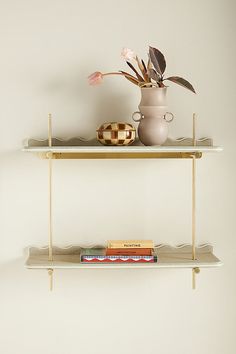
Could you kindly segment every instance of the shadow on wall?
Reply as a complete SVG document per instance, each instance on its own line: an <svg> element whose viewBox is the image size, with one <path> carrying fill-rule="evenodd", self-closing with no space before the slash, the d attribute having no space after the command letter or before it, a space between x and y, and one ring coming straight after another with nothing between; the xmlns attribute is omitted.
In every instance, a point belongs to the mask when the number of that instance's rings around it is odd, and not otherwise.
<svg viewBox="0 0 236 354"><path fill-rule="evenodd" d="M114 90L107 88L98 93L96 101L94 103L91 118L93 122L97 127L103 123L106 122L116 121L125 122L130 120L130 115L131 109L127 95L118 93Z"/></svg>
<svg viewBox="0 0 236 354"><path fill-rule="evenodd" d="M6 261L8 262L1 263L0 271L0 275L2 280L5 278L10 280L9 276L11 276L15 277L16 273L23 273L27 270L26 269L24 266L24 262L26 258L24 254L24 258L20 257L13 259L10 261Z"/></svg>
<svg viewBox="0 0 236 354"><path fill-rule="evenodd" d="M112 269L56 269L54 272L54 290L65 287L63 278L66 277L69 285L72 286L76 284L78 286L77 290L80 290L84 283L85 289L91 288L92 292L100 288L103 293L105 286L109 292L111 288L119 290L123 289L124 295L128 288L135 286L139 287L142 282L142 289L146 289L144 285L150 286L153 282L153 276L157 280L166 279L166 273L170 271L164 269L158 272L154 269L148 269L148 273L146 269L122 269L118 270ZM24 266L27 256L16 258L1 264L0 271L1 283L4 284L5 293L9 297L8 293L9 289L8 287L15 288L16 284L21 284L21 288L20 292L24 293L24 289L30 290L33 292L42 292L48 294L49 286L47 269L28 269ZM32 284L32 279L35 279L33 283L38 285L36 289Z"/></svg>
<svg viewBox="0 0 236 354"><path fill-rule="evenodd" d="M44 96L47 101L49 100L51 105L62 109L61 113L68 110L69 114L80 118L80 129L94 134L93 137L95 136L95 131L103 122L118 121L131 121L131 114L136 108L131 102L132 92L128 91L124 90L123 83L118 80L107 81L96 87L89 86L87 78L89 71L88 67L80 65L81 69L78 73L78 68L71 68L68 70L64 70L64 74L57 75L58 73L48 78L48 80L41 83L41 87L39 88L40 94ZM130 94L125 93L130 92Z"/></svg>

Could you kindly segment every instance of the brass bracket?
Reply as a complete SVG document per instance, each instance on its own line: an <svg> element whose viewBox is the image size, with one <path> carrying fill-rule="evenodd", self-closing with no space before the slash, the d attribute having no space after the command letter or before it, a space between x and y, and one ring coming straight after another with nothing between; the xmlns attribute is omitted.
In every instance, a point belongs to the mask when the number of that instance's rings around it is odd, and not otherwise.
<svg viewBox="0 0 236 354"><path fill-rule="evenodd" d="M51 268L48 269L49 281L49 290L52 291L53 289L53 269Z"/></svg>
<svg viewBox="0 0 236 354"><path fill-rule="evenodd" d="M154 152L156 153L140 152L137 153L131 152L116 153L110 152L71 152L47 152L45 153L39 153L39 157L43 159L101 159L157 159L161 158L166 159L181 158L193 158L194 155L198 159L202 157L202 152Z"/></svg>
<svg viewBox="0 0 236 354"><path fill-rule="evenodd" d="M196 277L195 279L196 274L199 274L200 272L200 268L198 267L194 267L196 268L192 268L192 289L195 290L196 288Z"/></svg>
<svg viewBox="0 0 236 354"><path fill-rule="evenodd" d="M200 268L198 267L197 267L193 268L193 269L195 273L195 274L199 274L200 272Z"/></svg>

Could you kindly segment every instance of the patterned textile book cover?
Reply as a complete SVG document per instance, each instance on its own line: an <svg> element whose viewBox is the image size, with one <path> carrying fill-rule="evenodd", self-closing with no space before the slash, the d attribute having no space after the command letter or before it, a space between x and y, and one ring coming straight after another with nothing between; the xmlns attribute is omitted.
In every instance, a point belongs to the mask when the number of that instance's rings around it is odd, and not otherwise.
<svg viewBox="0 0 236 354"><path fill-rule="evenodd" d="M149 256L153 255L153 249L151 248L114 248L107 248L106 251L106 255L134 255Z"/></svg>
<svg viewBox="0 0 236 354"><path fill-rule="evenodd" d="M106 249L95 249L87 248L89 249L85 249L81 250L81 262L84 263L152 263L157 262L157 256L155 255L148 256L136 255L106 255Z"/></svg>
<svg viewBox="0 0 236 354"><path fill-rule="evenodd" d="M108 241L107 242L107 247L110 248L154 248L154 242L151 240L110 240Z"/></svg>

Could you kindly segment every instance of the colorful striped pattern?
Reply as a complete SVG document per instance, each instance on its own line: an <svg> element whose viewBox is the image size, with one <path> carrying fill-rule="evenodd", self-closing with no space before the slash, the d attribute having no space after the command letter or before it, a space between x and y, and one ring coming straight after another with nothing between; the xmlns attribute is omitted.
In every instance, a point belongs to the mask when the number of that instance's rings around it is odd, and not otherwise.
<svg viewBox="0 0 236 354"><path fill-rule="evenodd" d="M81 262L86 263L153 263L157 261L157 257L155 256L109 256L89 255L83 255L81 258Z"/></svg>

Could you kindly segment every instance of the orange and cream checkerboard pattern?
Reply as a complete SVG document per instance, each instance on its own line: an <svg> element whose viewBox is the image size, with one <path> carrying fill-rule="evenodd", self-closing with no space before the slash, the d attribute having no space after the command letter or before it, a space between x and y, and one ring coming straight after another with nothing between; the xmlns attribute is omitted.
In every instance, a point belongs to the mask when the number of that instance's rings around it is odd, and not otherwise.
<svg viewBox="0 0 236 354"><path fill-rule="evenodd" d="M100 126L97 130L97 138L100 143L104 145L129 145L135 140L136 132L135 128L130 124L128 123L115 122L111 122L109 123L105 123Z"/></svg>

